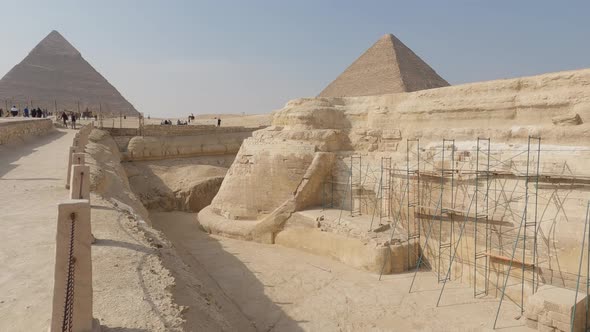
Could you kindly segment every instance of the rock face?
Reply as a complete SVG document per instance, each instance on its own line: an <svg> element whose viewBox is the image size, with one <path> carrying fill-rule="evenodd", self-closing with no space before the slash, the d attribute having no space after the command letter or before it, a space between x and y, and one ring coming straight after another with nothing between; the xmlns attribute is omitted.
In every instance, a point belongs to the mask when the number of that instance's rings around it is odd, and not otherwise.
<svg viewBox="0 0 590 332"><path fill-rule="evenodd" d="M199 157L195 158L172 159L144 162L123 163L129 180L130 187L141 202L149 210L176 211L197 212L209 205L216 194L223 180L227 167L215 166L214 158Z"/></svg>
<svg viewBox="0 0 590 332"><path fill-rule="evenodd" d="M409 92L446 86L450 84L442 78L424 61L392 34L387 34L381 38L320 93L318 97L345 97L378 95L390 93Z"/></svg>
<svg viewBox="0 0 590 332"><path fill-rule="evenodd" d="M42 40L27 56L24 60L11 69L0 81L0 99L16 105L20 104L22 109L26 105L44 108L53 111L57 105L58 112L64 109L71 111L77 111L79 102L81 112L87 108L98 113L100 107L104 113L134 115L138 114L137 110L99 73L95 70L67 40L58 31L53 31Z"/></svg>
<svg viewBox="0 0 590 332"><path fill-rule="evenodd" d="M382 157L391 158L391 168L405 170L390 187L405 188L400 178L405 178L407 141L419 138L421 151L420 164L424 171L440 173L441 140L453 138L457 164L470 171L476 163L474 150L478 138L491 138L493 165L508 165L524 171L528 136L542 136L540 174L555 174L566 170L580 179L590 178L586 165L590 160L589 144L590 126L586 120L590 117L590 70L579 70L506 80L476 83L403 93L395 93L376 96L337 98L307 98L290 101L284 108L274 113L272 126L258 131L244 141L217 194L210 206L200 211L199 222L210 232L251 240L287 243L322 254L332 251L308 241L331 241L341 251L329 255L358 267L378 272L381 264L366 264L345 253L345 249L365 245L369 254L385 246L394 247L358 236L346 229L336 233L329 229L313 230L314 237L298 236L302 232L287 229L297 224L297 220L291 220L296 212L323 205L321 193L327 190L334 207L349 216L353 206L365 216L372 215L379 197L379 176ZM547 262L554 258L544 257L552 250L546 243L564 243L558 254L567 255L577 251L567 244L579 243L585 207L581 202L590 199L589 191L572 188L572 195L584 200L569 200L566 204L567 217L562 217L563 210L548 200L542 204L555 218L541 226L546 235L555 224L556 233L538 248ZM498 225L517 225L520 220L500 205L496 212ZM466 210L475 187L469 186L455 190L463 205L456 208ZM556 126L553 119L564 114L577 114L576 126ZM539 197L551 197L553 190L564 190L558 184L549 183L539 190ZM515 196L506 203L512 211L522 211L523 200ZM370 221L356 215L351 222L360 223L357 229L369 230ZM422 250L430 256L438 249L438 238ZM402 220L400 226L404 228L401 238L393 238L407 244L407 221ZM396 207L379 211L393 219L391 211L402 211L401 215L406 216L406 210ZM473 246L472 229L462 240L465 247ZM566 265L560 260L562 270L575 273L577 264ZM422 234L426 234L430 220L426 216L420 224ZM362 164L354 165L351 171L351 155L362 156ZM424 196L437 197L436 189L424 188ZM473 256L459 255L461 260L472 264ZM399 191L392 194L394 201L404 197ZM518 152L522 158L503 163ZM436 211L436 201L429 201L429 210ZM375 257L365 257L366 261L379 262ZM448 206L450 198L444 194L444 204ZM450 167L450 159L445 159L445 167ZM452 232L444 226L443 235ZM444 264L434 268L446 271ZM510 185L514 186L519 180L511 180ZM281 233L288 230L291 238ZM297 203L305 196L305 204ZM353 247L345 243L355 240ZM399 271L394 265L389 271ZM567 261L578 262L568 256ZM351 189L351 177L355 182ZM552 271L546 265L544 271Z"/></svg>

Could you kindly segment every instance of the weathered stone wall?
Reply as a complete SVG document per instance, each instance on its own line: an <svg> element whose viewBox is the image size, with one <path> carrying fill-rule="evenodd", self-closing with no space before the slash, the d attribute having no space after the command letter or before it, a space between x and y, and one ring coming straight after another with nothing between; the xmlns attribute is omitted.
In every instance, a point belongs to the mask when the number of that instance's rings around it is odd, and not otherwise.
<svg viewBox="0 0 590 332"><path fill-rule="evenodd" d="M21 120L10 120L0 121L0 145L19 141L35 136L43 135L53 130L53 124L51 119L26 119Z"/></svg>
<svg viewBox="0 0 590 332"><path fill-rule="evenodd" d="M542 136L541 174L567 174L581 179L590 177L587 165L590 160L590 70L580 70L514 79L468 84L409 93L392 94L370 97L296 99L274 114L273 126L256 132L253 138L246 140L212 204L212 212L223 218L249 220L228 222L227 227L266 218L269 212L279 208L285 198L293 195L311 161L311 154L318 151L334 152L336 157L332 173L325 180L334 184L337 208L349 209L351 203L366 213L372 212L379 190L381 157L391 158L391 168L406 170L406 140L420 138L423 171L440 172L442 139L454 139L457 162L461 157L466 174L474 169L477 137L491 138L493 167L500 169L507 163L521 175L526 158L527 140L529 136ZM563 183L544 183L538 192L543 209L538 208L540 271L542 282L567 285L573 274L577 272L578 245L583 226L585 202L590 199L588 187ZM501 200L494 195L496 210L489 216L497 222L495 243L497 256L509 255L524 206L522 190L517 190ZM452 276L471 282L473 273L474 241L473 223L469 220L459 245ZM433 216L419 222L423 236L433 224L433 234L438 234L424 249L429 262L437 262L439 221L431 210ZM443 243L452 235L453 245L458 240L462 217L444 215L441 229ZM472 179L470 184L454 185L454 197L462 200L453 206L462 213L466 212L474 188ZM363 179L354 184L353 200L342 199L350 185L350 155L362 155L362 163L353 167L353 175ZM390 208L388 218L399 210L404 179L396 179L391 194L394 208ZM508 262L490 257L490 264L500 281ZM523 186L523 180L503 180L496 181L494 194L503 186ZM450 190L443 194L444 205L450 207ZM432 267L446 273L449 257L447 263ZM436 187L422 191L436 196ZM436 202L435 198L427 204L435 211ZM405 216L400 222L403 227L409 227ZM446 168L458 168L445 159ZM402 204L401 215L406 216L405 200ZM455 220L452 233L449 220ZM531 248L530 235L526 248ZM518 159L509 157L520 153Z"/></svg>
<svg viewBox="0 0 590 332"><path fill-rule="evenodd" d="M253 128L241 127L218 127L210 125L183 125L179 126L175 125L145 125L143 128L143 136L186 136L207 135L231 133L252 132L266 127L257 127Z"/></svg>
<svg viewBox="0 0 590 332"><path fill-rule="evenodd" d="M232 133L209 135L185 136L138 136L131 138L127 146L127 152L124 153L124 160L128 161L141 160L153 160L173 158L215 155L236 154L240 148L242 141L251 135L251 132L239 132Z"/></svg>

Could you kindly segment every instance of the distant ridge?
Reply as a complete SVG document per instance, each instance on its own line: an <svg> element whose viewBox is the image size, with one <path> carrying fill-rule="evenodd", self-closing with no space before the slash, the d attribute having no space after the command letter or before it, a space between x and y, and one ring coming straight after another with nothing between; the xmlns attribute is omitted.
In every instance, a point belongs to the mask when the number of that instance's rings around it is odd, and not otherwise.
<svg viewBox="0 0 590 332"><path fill-rule="evenodd" d="M424 61L392 34L387 34L382 37L366 51L320 93L318 97L344 97L377 95L390 93L409 92L440 87L449 86L448 82L442 78Z"/></svg>
<svg viewBox="0 0 590 332"><path fill-rule="evenodd" d="M78 110L78 102L81 112L88 108L95 112L102 108L103 113L137 115L138 111L99 73L82 57L79 51L58 32L54 30L49 33L23 60L9 71L0 81L0 107L5 107L5 103L18 104L24 107L25 105L44 108L53 111L56 103L58 111L68 110L73 111Z"/></svg>

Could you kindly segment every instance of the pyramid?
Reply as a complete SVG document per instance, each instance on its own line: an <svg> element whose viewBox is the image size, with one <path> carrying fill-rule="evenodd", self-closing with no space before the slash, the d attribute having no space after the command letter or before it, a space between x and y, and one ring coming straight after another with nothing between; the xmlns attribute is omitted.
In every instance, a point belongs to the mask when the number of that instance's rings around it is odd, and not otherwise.
<svg viewBox="0 0 590 332"><path fill-rule="evenodd" d="M87 108L97 113L100 109L104 114L115 114L138 115L137 110L99 73L82 57L79 51L74 48L58 31L52 31L26 56L24 60L11 69L0 81L0 108L8 104L19 105L23 108L27 106L46 108L51 111L58 110L83 111Z"/></svg>
<svg viewBox="0 0 590 332"><path fill-rule="evenodd" d="M424 61L392 34L387 34L382 37L321 92L318 97L345 97L378 95L392 93L409 92L446 86L450 84L442 78Z"/></svg>

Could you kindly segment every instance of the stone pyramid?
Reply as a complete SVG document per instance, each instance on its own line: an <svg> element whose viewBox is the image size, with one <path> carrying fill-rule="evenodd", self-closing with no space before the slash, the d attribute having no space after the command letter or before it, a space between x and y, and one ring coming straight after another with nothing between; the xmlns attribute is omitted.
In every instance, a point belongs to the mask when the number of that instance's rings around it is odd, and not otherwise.
<svg viewBox="0 0 590 332"><path fill-rule="evenodd" d="M68 110L75 111L79 108L82 112L87 108L95 112L102 110L103 114L112 114L117 115L121 112L127 115L138 115L137 111L101 74L97 72L65 38L58 31L52 31L26 56L24 60L11 69L0 81L0 107L4 108L6 103L15 105L39 107L54 111L56 106L58 111Z"/></svg>
<svg viewBox="0 0 590 332"><path fill-rule="evenodd" d="M378 95L392 93L409 92L446 86L450 84L442 78L424 61L392 34L387 34L382 37L321 92L318 97L345 97Z"/></svg>

